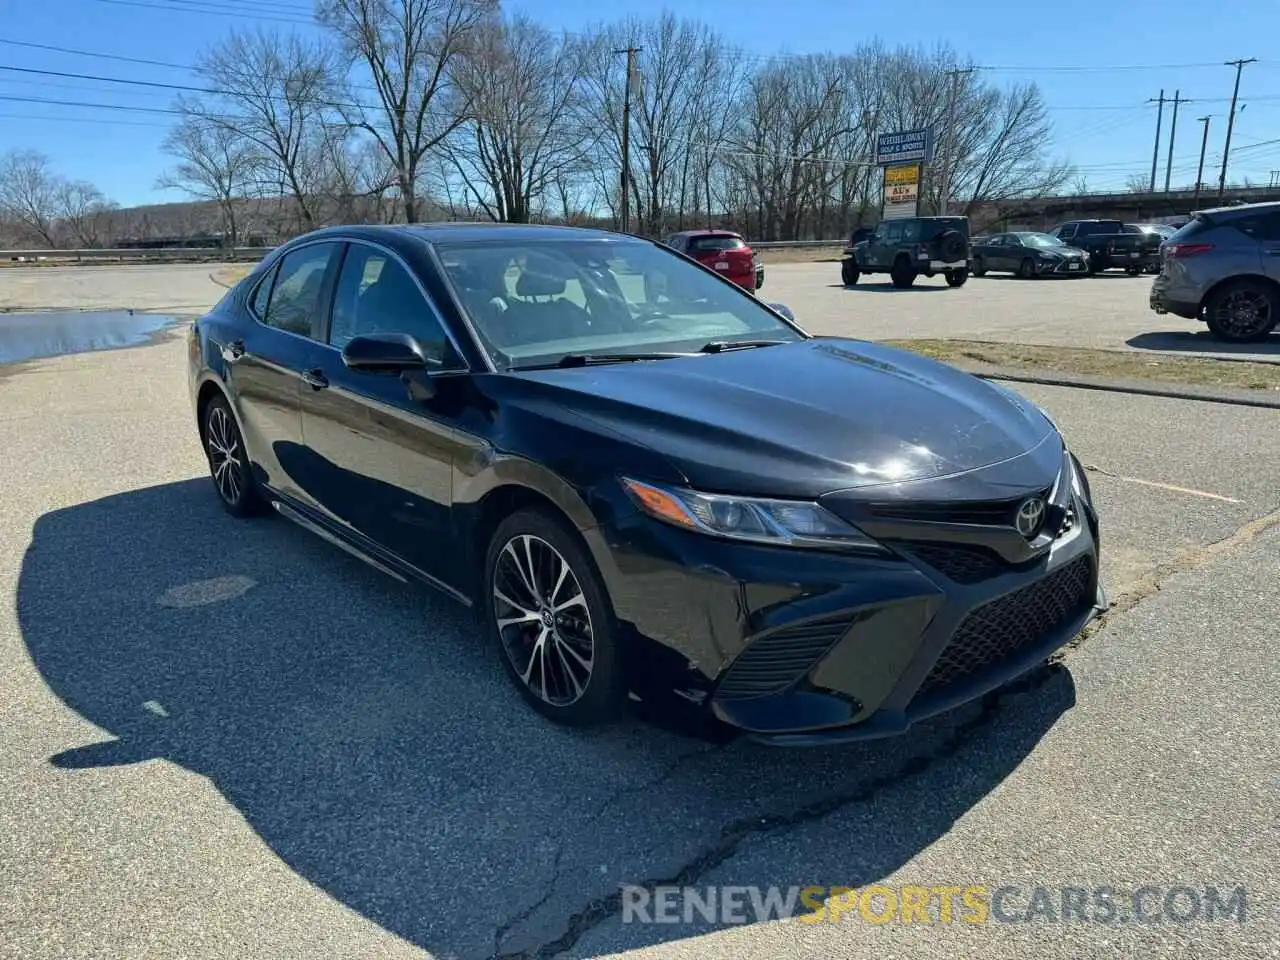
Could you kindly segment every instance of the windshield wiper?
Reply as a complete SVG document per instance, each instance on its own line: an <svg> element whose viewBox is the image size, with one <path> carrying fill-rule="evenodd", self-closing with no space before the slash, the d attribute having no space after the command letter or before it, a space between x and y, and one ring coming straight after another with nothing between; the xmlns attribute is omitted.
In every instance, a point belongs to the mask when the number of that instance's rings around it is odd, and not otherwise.
<svg viewBox="0 0 1280 960"><path fill-rule="evenodd" d="M616 354L594 353L567 354L551 366L560 367L577 367L595 364L603 364L650 360L660 360L694 356L695 354L676 352L652 352L648 353L622 353Z"/></svg>
<svg viewBox="0 0 1280 960"><path fill-rule="evenodd" d="M793 342L784 340L770 339L745 339L741 340L717 340L711 341L701 347L699 353L717 353L729 350L770 346Z"/></svg>

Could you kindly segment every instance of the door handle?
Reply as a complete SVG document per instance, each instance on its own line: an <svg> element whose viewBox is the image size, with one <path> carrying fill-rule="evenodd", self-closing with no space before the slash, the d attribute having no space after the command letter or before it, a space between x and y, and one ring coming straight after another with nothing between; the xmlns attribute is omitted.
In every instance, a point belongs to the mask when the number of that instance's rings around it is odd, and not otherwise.
<svg viewBox="0 0 1280 960"><path fill-rule="evenodd" d="M323 389L329 386L329 380L322 370L316 368L302 372L301 379L315 390Z"/></svg>
<svg viewBox="0 0 1280 960"><path fill-rule="evenodd" d="M245 345L243 339L237 339L227 344L223 351L224 358L231 362L241 359L245 352Z"/></svg>

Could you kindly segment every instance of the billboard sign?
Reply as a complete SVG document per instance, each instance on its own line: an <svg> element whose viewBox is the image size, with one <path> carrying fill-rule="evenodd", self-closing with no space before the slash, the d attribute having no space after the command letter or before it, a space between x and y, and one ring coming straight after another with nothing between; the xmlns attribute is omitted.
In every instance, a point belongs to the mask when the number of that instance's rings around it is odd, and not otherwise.
<svg viewBox="0 0 1280 960"><path fill-rule="evenodd" d="M916 161L927 161L932 148L932 132L928 128L917 130L877 135L873 162L877 165L901 164Z"/></svg>
<svg viewBox="0 0 1280 960"><path fill-rule="evenodd" d="M888 220L916 216L918 207L921 167L919 163L884 166L883 187L883 195L884 201L882 218Z"/></svg>

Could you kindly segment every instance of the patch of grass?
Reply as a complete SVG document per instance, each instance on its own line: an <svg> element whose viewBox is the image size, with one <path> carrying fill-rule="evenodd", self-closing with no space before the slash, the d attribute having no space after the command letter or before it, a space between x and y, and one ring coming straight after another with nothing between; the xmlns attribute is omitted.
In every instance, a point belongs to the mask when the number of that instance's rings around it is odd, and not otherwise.
<svg viewBox="0 0 1280 960"><path fill-rule="evenodd" d="M840 254L846 244L837 242L830 245L814 247L792 248L767 248L756 251L760 261L766 265L770 264L837 261L841 259Z"/></svg>
<svg viewBox="0 0 1280 960"><path fill-rule="evenodd" d="M1139 380L1216 387L1268 390L1280 390L1280 364L1110 350L958 340L889 340L888 344L952 364L978 364L1047 373L1062 373L1125 380Z"/></svg>

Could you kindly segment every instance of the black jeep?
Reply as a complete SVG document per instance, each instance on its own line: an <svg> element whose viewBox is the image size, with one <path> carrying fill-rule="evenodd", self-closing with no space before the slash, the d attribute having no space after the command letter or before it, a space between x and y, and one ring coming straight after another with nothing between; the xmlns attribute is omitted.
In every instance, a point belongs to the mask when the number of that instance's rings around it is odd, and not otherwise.
<svg viewBox="0 0 1280 960"><path fill-rule="evenodd" d="M950 286L958 287L964 284L969 275L970 243L969 221L967 217L913 217L886 221L879 224L872 235L846 249L842 267L842 280L845 285L855 284L862 274L889 273L893 286L900 288L910 287L919 275L931 277L941 272Z"/></svg>

